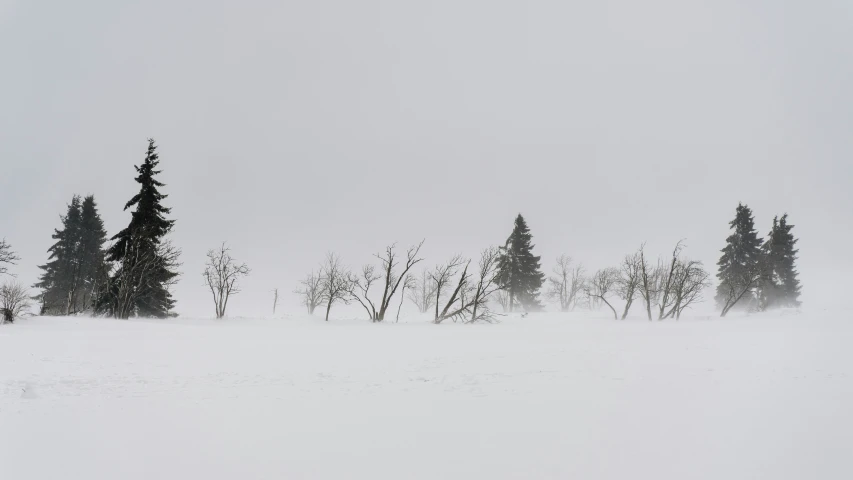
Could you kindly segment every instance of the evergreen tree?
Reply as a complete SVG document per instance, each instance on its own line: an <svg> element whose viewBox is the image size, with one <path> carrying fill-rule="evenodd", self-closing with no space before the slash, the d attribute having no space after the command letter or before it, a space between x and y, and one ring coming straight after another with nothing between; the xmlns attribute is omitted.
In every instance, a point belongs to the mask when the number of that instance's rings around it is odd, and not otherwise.
<svg viewBox="0 0 853 480"><path fill-rule="evenodd" d="M105 289L109 274L109 267L105 257L106 253L104 247L107 240L107 235L103 221L98 212L94 196L90 195L84 198L81 208L81 227L79 249L80 268L83 281L83 288L80 295L85 309L89 309L101 292Z"/></svg>
<svg viewBox="0 0 853 480"><path fill-rule="evenodd" d="M787 223L787 213L780 218L775 216L773 226L767 240L763 246L763 252L766 259L768 274L767 284L770 285L766 294L766 304L780 307L796 307L800 305L799 298L801 289L797 271L795 267L798 250L794 248L798 240L793 237L791 230L794 226Z"/></svg>
<svg viewBox="0 0 853 480"><path fill-rule="evenodd" d="M43 290L40 296L41 308L41 314L48 314L59 315L72 313L74 297L74 291L77 280L77 260L76 256L78 248L81 219L81 210L80 197L75 195L68 207L67 214L61 217L62 227L55 230L52 236L55 242L48 250L50 255L47 263L39 267L43 272L39 280L33 287Z"/></svg>
<svg viewBox="0 0 853 480"><path fill-rule="evenodd" d="M542 306L539 301L539 291L544 281L545 276L541 271L540 257L533 255L532 250L535 245L531 245L532 235L523 217L520 213L516 218L514 228L505 245L501 250L501 254L498 265L498 282L503 290L507 291L509 299L509 308L511 312L515 303L520 303L525 310L530 311L540 310Z"/></svg>
<svg viewBox="0 0 853 480"><path fill-rule="evenodd" d="M724 310L723 315L733 306L732 300L736 304L743 296L740 292L748 292L757 285L752 280L763 267L763 257L761 249L761 243L754 226L754 219L751 209L743 204L739 204L736 211L736 218L730 222L730 227L735 231L726 239L727 243L717 264L719 268L717 276L720 282L717 289L716 301ZM731 287L740 293L736 298L731 298ZM732 304L726 305L727 299ZM750 294L750 300L755 300Z"/></svg>
<svg viewBox="0 0 853 480"><path fill-rule="evenodd" d="M161 201L168 197L160 193L159 188L165 185L154 178L161 172L157 168L159 159L153 139L150 139L145 161L135 168L138 174L135 179L140 185L140 191L125 205L124 210L135 207L129 226L111 238L114 242L107 251L107 261L117 262L117 268L110 280L109 290L102 297L99 303L101 308L120 318L127 318L132 315L161 318L167 317L174 304L168 287L177 276L172 262L163 257L161 246L164 238L172 229L175 221L166 219L165 215L170 214L170 209L163 206Z"/></svg>
<svg viewBox="0 0 853 480"><path fill-rule="evenodd" d="M41 303L41 314L66 315L82 312L92 307L92 291L106 268L103 247L106 236L102 221L98 215L93 197L89 196L81 202L80 197L75 195L69 205L66 215L62 217L62 228L56 230L52 236L55 242L48 250L50 255L47 263L39 267L43 272L35 286L43 291L36 297Z"/></svg>

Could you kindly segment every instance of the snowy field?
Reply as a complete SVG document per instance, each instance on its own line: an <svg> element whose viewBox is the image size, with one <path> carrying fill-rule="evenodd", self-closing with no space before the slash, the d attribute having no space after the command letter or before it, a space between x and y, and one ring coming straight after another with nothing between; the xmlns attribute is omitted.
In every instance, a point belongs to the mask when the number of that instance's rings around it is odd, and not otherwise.
<svg viewBox="0 0 853 480"><path fill-rule="evenodd" d="M33 318L0 328L0 479L297 479L301 478L438 479L452 478L671 479L853 479L853 323L849 317L822 313L770 317L696 318L676 322L614 321L605 315L544 315L507 319L495 325L370 324L363 320L323 322L315 318L141 321L70 318Z"/></svg>

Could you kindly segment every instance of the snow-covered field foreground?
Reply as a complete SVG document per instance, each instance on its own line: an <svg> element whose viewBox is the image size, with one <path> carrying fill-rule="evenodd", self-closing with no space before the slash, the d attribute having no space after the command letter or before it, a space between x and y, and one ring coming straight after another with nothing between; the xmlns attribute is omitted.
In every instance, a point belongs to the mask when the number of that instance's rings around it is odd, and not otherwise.
<svg viewBox="0 0 853 480"><path fill-rule="evenodd" d="M850 317L826 314L655 322L607 320L606 316L544 315L507 319L496 325L369 324L364 320L323 322L315 318L140 321L70 318L35 318L0 327L0 479L228 479L361 478L372 479L506 478L765 479L853 479L853 326Z"/></svg>

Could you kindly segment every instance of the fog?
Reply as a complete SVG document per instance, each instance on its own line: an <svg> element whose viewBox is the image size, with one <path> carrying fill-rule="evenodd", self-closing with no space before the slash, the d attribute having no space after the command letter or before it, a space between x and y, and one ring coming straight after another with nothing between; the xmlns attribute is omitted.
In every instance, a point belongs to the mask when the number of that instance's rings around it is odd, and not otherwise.
<svg viewBox="0 0 853 480"><path fill-rule="evenodd" d="M853 185L853 32L849 2L628 1L572 2L544 1L265 1L33 2L0 0L0 99L0 232L23 258L13 270L27 286L35 282L61 215L74 194L94 194L110 235L125 227L131 215L121 209L137 190L133 166L143 161L148 137L158 141L166 202L177 222L171 239L183 250L182 279L174 291L178 313L212 317L214 309L201 277L206 251L224 241L254 270L228 308L231 316L271 314L273 288L282 290L281 311L300 309L292 288L332 250L355 268L395 240L403 247L424 239L425 267L458 253L474 256L484 247L504 242L518 213L526 217L546 273L559 253L569 254L592 270L614 264L645 241L650 255L667 255L678 240L686 239L686 255L703 260L713 273L738 201L752 207L761 236L769 231L773 216L788 213L799 243L804 308L823 308L845 302L843 280L853 266L850 243L853 225L849 188Z"/></svg>

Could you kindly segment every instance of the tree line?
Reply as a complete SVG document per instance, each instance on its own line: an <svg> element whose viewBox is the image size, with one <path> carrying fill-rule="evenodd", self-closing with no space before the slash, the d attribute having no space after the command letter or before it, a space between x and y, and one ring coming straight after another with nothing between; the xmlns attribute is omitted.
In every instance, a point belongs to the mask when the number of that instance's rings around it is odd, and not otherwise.
<svg viewBox="0 0 853 480"><path fill-rule="evenodd" d="M582 264L565 255L558 256L551 275L544 275L526 219L519 213L508 238L496 246L485 247L476 259L456 255L429 268L414 269L425 261L420 253L425 241L401 251L395 243L388 246L358 270L350 270L336 253L328 253L316 271L305 276L295 291L311 315L321 306L328 322L333 305L356 304L372 322L397 321L406 298L423 314L429 313L433 322L493 322L503 312L534 312L543 310L542 294L562 311L608 308L616 319L624 320L637 303L648 320L680 319L684 311L703 300L712 278L701 262L684 256L685 244L679 240L669 255L652 262L643 243L636 252L626 255L618 265L588 273ZM83 313L119 318L175 316L171 289L179 277L181 251L167 238L174 227L158 176L159 156L154 140L150 138L143 163L134 167L139 190L123 207L132 212L128 226L109 238L94 197L74 195L52 236L53 241L32 298L22 285L10 281L0 286L0 308L4 321L12 322L36 302L41 315L71 315ZM769 234L762 241L755 230L752 210L740 203L719 261L715 299L722 316L737 308L761 311L771 308L798 307L801 288L796 267L798 249L787 214L774 218ZM240 292L240 280L251 272L248 266L233 258L225 242L208 252L203 278L211 294L216 318L224 318L230 298ZM10 276L9 268L21 260L4 239L0 243L0 276ZM278 305L278 292L276 288L273 309ZM621 313L616 309L616 299L622 302Z"/></svg>

